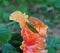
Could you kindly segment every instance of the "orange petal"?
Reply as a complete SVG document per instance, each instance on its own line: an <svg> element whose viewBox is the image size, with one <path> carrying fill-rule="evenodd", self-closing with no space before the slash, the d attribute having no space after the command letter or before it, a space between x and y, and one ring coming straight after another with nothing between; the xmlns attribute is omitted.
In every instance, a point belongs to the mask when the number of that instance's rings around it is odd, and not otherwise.
<svg viewBox="0 0 60 53"><path fill-rule="evenodd" d="M11 20L15 20L13 21L19 22L20 26L20 27L25 24L26 21L28 21L27 18L29 16L25 15L25 12L24 14L19 11L16 11L12 13L9 18Z"/></svg>
<svg viewBox="0 0 60 53"><path fill-rule="evenodd" d="M28 19L31 24L33 24L36 29L39 33L40 35L45 37L46 35L46 31L48 27L46 26L48 25L46 25L41 21L36 18L33 17L29 17Z"/></svg>
<svg viewBox="0 0 60 53"><path fill-rule="evenodd" d="M46 46L45 39L41 37L40 37L37 43L37 48L40 49L44 49Z"/></svg>
<svg viewBox="0 0 60 53"><path fill-rule="evenodd" d="M30 45L31 45L35 44L37 40L39 35L35 33L34 33L31 31L26 29L25 31L23 30L21 31L23 38L24 41L27 46Z"/></svg>

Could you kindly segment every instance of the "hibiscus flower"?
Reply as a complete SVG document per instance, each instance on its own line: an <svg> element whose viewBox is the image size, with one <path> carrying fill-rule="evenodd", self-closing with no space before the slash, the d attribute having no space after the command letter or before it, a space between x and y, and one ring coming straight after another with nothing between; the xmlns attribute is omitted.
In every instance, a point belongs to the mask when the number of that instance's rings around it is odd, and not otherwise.
<svg viewBox="0 0 60 53"><path fill-rule="evenodd" d="M25 13L22 13L18 11L13 12L10 17L10 20L13 20L19 23L20 27L21 27L21 34L23 38L23 42L22 42L22 45L20 47L23 50L23 53L47 53L47 50L44 50L45 49L46 43L45 39L47 37L46 32L48 27L47 27L47 25L44 24L43 22L34 17L29 17ZM34 32L33 30L35 30ZM27 24L28 23L28 24ZM31 27L30 26L31 26ZM30 27L30 28L29 28ZM33 30L32 29L33 29Z"/></svg>

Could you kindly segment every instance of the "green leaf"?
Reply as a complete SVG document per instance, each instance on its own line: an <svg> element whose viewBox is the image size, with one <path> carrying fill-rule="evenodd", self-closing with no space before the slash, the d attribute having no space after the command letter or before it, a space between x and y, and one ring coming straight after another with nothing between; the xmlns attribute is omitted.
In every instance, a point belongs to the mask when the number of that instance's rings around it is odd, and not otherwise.
<svg viewBox="0 0 60 53"><path fill-rule="evenodd" d="M3 13L3 18L5 21L9 21L9 17L10 13L4 12Z"/></svg>
<svg viewBox="0 0 60 53"><path fill-rule="evenodd" d="M47 0L47 2L51 3L55 3L57 1L55 0Z"/></svg>
<svg viewBox="0 0 60 53"><path fill-rule="evenodd" d="M56 44L55 48L58 50L60 50L60 44Z"/></svg>
<svg viewBox="0 0 60 53"><path fill-rule="evenodd" d="M11 44L14 46L15 46L15 48L19 49L17 50L21 52L19 53L22 53L22 49L21 51L20 46L22 43L22 39L23 41L21 34L19 33L14 33L13 32L12 37L9 42Z"/></svg>
<svg viewBox="0 0 60 53"><path fill-rule="evenodd" d="M20 53L18 52L17 52L16 48L14 48L11 44L7 43L3 45L2 48L2 53Z"/></svg>
<svg viewBox="0 0 60 53"><path fill-rule="evenodd" d="M45 5L52 5L53 6L56 2L58 0L46 0Z"/></svg>
<svg viewBox="0 0 60 53"><path fill-rule="evenodd" d="M9 3L8 0L2 0L2 1L5 6L8 6Z"/></svg>
<svg viewBox="0 0 60 53"><path fill-rule="evenodd" d="M38 33L38 32L33 26L33 25L28 22L26 22L26 23L30 30L36 33Z"/></svg>
<svg viewBox="0 0 60 53"><path fill-rule="evenodd" d="M48 26L53 27L57 25L52 22L45 22Z"/></svg>
<svg viewBox="0 0 60 53"><path fill-rule="evenodd" d="M47 51L48 49L48 53L56 53L56 50L53 48L48 48Z"/></svg>
<svg viewBox="0 0 60 53"><path fill-rule="evenodd" d="M3 14L1 12L0 14L0 22L4 21L3 20L3 16L2 18Z"/></svg>
<svg viewBox="0 0 60 53"><path fill-rule="evenodd" d="M51 48L55 47L55 45L59 42L58 38L54 37L48 37L47 39L47 43L46 48Z"/></svg>
<svg viewBox="0 0 60 53"><path fill-rule="evenodd" d="M13 11L20 10L18 6L10 5L12 6L10 6Z"/></svg>
<svg viewBox="0 0 60 53"><path fill-rule="evenodd" d="M3 9L0 5L0 22L4 21L3 20Z"/></svg>
<svg viewBox="0 0 60 53"><path fill-rule="evenodd" d="M8 53L19 53L21 52L11 51Z"/></svg>
<svg viewBox="0 0 60 53"><path fill-rule="evenodd" d="M53 20L60 20L60 16L58 16Z"/></svg>
<svg viewBox="0 0 60 53"><path fill-rule="evenodd" d="M9 30L5 28L1 27L0 28L0 42L1 44L6 43L11 39L11 34Z"/></svg>
<svg viewBox="0 0 60 53"><path fill-rule="evenodd" d="M9 42L10 43L16 46L17 47L19 47L22 43L22 39L23 41L21 34L19 33L15 33L11 35L13 36L12 37Z"/></svg>
<svg viewBox="0 0 60 53"><path fill-rule="evenodd" d="M28 13L28 8L26 7L22 8L20 8L20 11L24 13L24 11L27 15Z"/></svg>
<svg viewBox="0 0 60 53"><path fill-rule="evenodd" d="M60 2L56 2L58 3L55 3L54 7L55 5L55 8L59 8L60 10Z"/></svg>

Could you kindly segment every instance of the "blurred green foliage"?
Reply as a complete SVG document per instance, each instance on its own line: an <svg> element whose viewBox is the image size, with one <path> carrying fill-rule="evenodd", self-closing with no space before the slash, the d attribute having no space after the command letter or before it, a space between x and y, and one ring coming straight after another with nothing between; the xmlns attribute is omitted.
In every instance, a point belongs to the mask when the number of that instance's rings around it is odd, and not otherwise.
<svg viewBox="0 0 60 53"><path fill-rule="evenodd" d="M1 27L0 28L0 43L3 44L8 42L11 38L11 33L8 29Z"/></svg>
<svg viewBox="0 0 60 53"><path fill-rule="evenodd" d="M20 11L24 13L24 12L30 16L32 16L36 17L41 20L50 27L60 26L60 0L0 0L0 27L1 25L0 30L0 44L2 44L2 51L1 49L2 53L20 53L18 52L22 53L22 52L19 47L21 45L22 39L21 35L19 34L20 30L19 25L17 23L11 22L9 21L9 17L12 12L16 11ZM54 53L57 51L55 50L60 50L60 43L58 44L57 45L58 41L55 37L53 38L51 37L46 40L48 40L47 43L47 48L49 51L49 53ZM7 23L9 24L6 24Z"/></svg>
<svg viewBox="0 0 60 53"><path fill-rule="evenodd" d="M60 40L58 38L54 37L49 37L48 36L47 40L46 44L47 42L46 48L48 51L48 53L57 53L57 50L60 50L60 41L59 43Z"/></svg>
<svg viewBox="0 0 60 53"><path fill-rule="evenodd" d="M2 46L2 53L19 53L11 44L7 43L3 45Z"/></svg>

